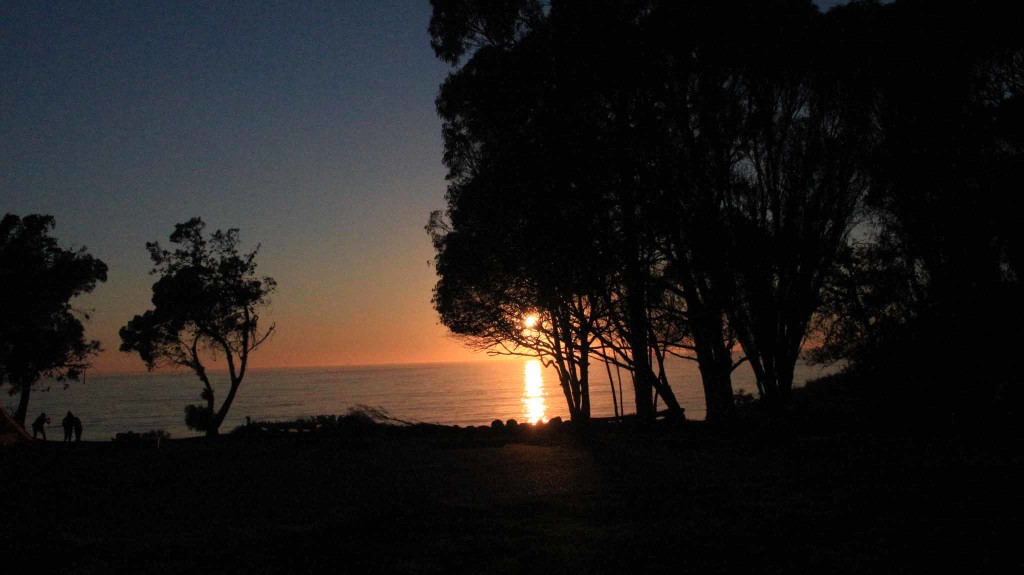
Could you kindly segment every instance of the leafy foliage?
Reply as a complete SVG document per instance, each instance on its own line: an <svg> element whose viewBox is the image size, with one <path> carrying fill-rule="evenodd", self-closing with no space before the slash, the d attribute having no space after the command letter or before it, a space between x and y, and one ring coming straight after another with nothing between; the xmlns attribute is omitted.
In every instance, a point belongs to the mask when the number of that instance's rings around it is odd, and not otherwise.
<svg viewBox="0 0 1024 575"><path fill-rule="evenodd" d="M823 17L809 1L767 2L553 2L540 8L524 2L438 2L431 28L439 58L462 65L447 78L438 100L449 172L448 211L431 218L439 279L433 300L445 325L477 346L516 352L519 346L534 351L569 375L562 387L584 380L589 356L625 367L632 373L638 412L653 418L652 392L676 406L664 369L664 357L675 352L700 362L710 417L728 417L732 403L733 348L738 338L755 368L763 395L785 392L792 384L792 373L823 283L843 249L868 182L862 168L867 142L859 90L848 96L847 77L827 69L841 44L825 35ZM523 341L521 319L532 310L541 316L543 341ZM571 413L576 393L567 391Z"/></svg>
<svg viewBox="0 0 1024 575"><path fill-rule="evenodd" d="M38 215L18 216L7 213L0 222L0 303L3 307L0 317L0 384L9 383L11 394L21 394L15 418L24 424L31 388L41 377L48 376L64 380L77 380L100 348L100 342L85 339L81 318L88 319L88 315L74 309L70 304L73 298L92 291L97 283L106 281L107 265L86 252L85 248L74 250L62 248L51 234L56 222L52 216Z"/></svg>
<svg viewBox="0 0 1024 575"><path fill-rule="evenodd" d="M167 365L183 366L193 370L204 384L202 396L207 406L190 406L186 411L186 421L191 428L216 433L228 410L246 371L249 355L272 335L275 326L260 330L260 313L269 303L269 297L276 285L273 278L256 276L256 258L258 248L246 254L239 253L238 229L216 230L207 240L203 233L205 225L201 219L195 218L175 226L169 241L177 246L172 250L164 249L158 242L146 243L154 266L152 273L160 277L153 285L153 308L135 317L120 330L122 352L137 352L150 370ZM223 357L227 362L231 384L230 391L219 410L214 409L214 391L207 374L205 362L208 357Z"/></svg>
<svg viewBox="0 0 1024 575"><path fill-rule="evenodd" d="M966 421L982 423L1021 404L1020 374L1010 362L998 360L998 350L1019 348L1024 310L1020 298L1021 210L1020 177L1024 163L1024 46L1010 8L992 5L976 9L963 2L933 3L900 2L890 6L855 5L837 12L837 23L876 31L861 49L865 82L874 94L876 133L870 201L874 225L829 285L824 359L845 358L868 385L876 404L895 410L901 419L915 414L935 422ZM919 392L926 381L928 393Z"/></svg>

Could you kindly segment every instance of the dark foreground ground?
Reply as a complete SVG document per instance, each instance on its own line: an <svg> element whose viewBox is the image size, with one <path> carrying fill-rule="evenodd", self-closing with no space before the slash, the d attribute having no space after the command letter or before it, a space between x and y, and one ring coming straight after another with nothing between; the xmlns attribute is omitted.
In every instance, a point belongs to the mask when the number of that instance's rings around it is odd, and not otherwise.
<svg viewBox="0 0 1024 575"><path fill-rule="evenodd" d="M567 431L515 435L484 430L406 430L347 435L299 434L163 442L162 446L32 444L0 448L0 475L4 504L0 559L9 568L21 557L36 572L194 572L368 571L526 573L657 571L694 572L914 572L942 567L980 572L1024 567L1019 536L1024 526L1020 443L1005 440L996 445L975 440L842 434L764 439L762 434L725 435L694 425L646 432L601 430L584 437Z"/></svg>

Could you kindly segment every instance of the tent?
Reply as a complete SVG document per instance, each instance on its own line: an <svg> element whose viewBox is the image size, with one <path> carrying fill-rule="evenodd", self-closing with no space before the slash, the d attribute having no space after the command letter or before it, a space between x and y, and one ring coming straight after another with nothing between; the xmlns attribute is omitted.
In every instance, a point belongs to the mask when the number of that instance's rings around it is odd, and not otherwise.
<svg viewBox="0 0 1024 575"><path fill-rule="evenodd" d="M31 438L26 432L23 427L16 423L1 406L0 409L0 445L5 445L18 442L31 440Z"/></svg>

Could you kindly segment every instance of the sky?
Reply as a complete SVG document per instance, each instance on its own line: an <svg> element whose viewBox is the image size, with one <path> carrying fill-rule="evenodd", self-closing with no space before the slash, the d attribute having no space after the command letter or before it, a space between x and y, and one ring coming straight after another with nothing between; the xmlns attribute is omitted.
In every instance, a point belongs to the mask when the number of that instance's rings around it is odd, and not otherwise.
<svg viewBox="0 0 1024 575"><path fill-rule="evenodd" d="M118 328L150 307L151 266L144 242L167 239L175 224L200 215L212 229L238 227L245 247L261 244L259 271L279 281L267 319L277 324L277 335L251 359L256 367L481 360L445 334L431 306L432 249L424 228L430 211L445 206L440 124L433 103L448 68L434 58L426 31L430 7L426 1L377 1L370 2L236 3L107 2L101 3L14 2L0 4L0 208L3 212L52 214L58 223L55 233L64 246L83 246L110 266L109 280L74 304L93 311L86 333L106 348L94 363L98 372L143 370L140 359L118 352Z"/></svg>
<svg viewBox="0 0 1024 575"><path fill-rule="evenodd" d="M144 370L139 357L118 352L118 328L150 307L151 265L144 243L168 238L175 224L199 215L212 229L238 227L245 248L260 244L259 273L275 277L279 285L265 319L276 324L278 333L252 357L253 368L484 360L448 336L430 305L433 251L424 229L430 210L444 208L441 124L434 107L435 95L449 68L434 57L426 30L430 13L428 0L378 0L323 2L68 2L20 1L0 3L0 212L17 214L44 213L56 217L56 235L65 247L83 247L110 266L108 281L73 304L92 313L86 336L100 341L104 349L94 362L97 373Z"/></svg>

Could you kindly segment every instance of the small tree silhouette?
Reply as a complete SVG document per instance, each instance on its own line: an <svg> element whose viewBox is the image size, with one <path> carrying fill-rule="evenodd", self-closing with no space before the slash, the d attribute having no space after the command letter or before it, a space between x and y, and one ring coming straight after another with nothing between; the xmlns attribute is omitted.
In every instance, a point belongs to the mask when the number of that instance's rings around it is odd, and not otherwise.
<svg viewBox="0 0 1024 575"><path fill-rule="evenodd" d="M259 247L246 255L238 252L238 229L216 230L207 241L203 234L205 223L199 218L176 225L169 241L179 247L172 251L163 249L158 242L146 243L155 267L151 273L161 276L153 286L153 309L135 317L120 330L122 352L137 352L151 371L164 365L184 366L193 370L204 385L201 396L206 405L191 405L186 408L186 423L192 429L206 432L208 436L217 435L244 378L250 353L267 340L274 331L274 325L261 332L259 328L259 311L267 306L276 283L271 277L257 277L255 260ZM215 409L215 396L203 358L221 356L226 359L230 380L229 391L219 409Z"/></svg>

